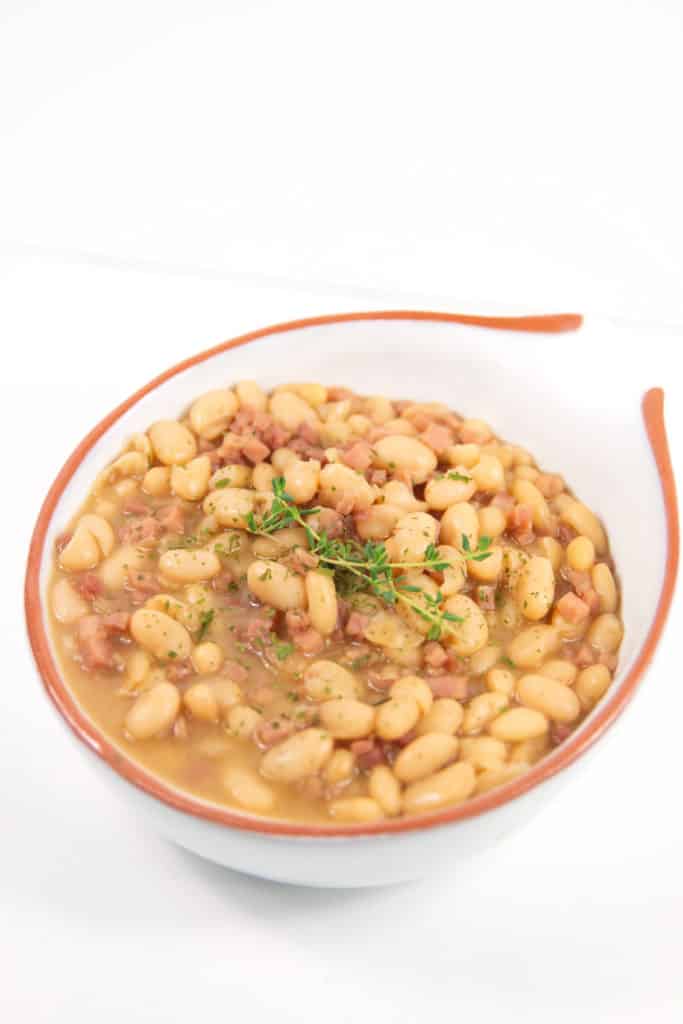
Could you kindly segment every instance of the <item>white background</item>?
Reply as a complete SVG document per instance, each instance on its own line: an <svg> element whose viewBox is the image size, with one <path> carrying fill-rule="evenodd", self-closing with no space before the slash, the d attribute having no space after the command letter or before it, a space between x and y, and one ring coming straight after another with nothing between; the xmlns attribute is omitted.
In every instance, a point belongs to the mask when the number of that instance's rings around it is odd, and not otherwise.
<svg viewBox="0 0 683 1024"><path fill-rule="evenodd" d="M665 384L675 463L683 463L683 419L678 350L683 329L683 162L680 143L682 8L676 0L555 3L247 2L56 4L4 0L0 7L0 332L2 349L3 585L0 589L3 666L0 693L0 1014L7 1022L245 1020L400 1022L462 1017L470 1022L680 1022L683 1007L681 952L683 826L680 808L680 602L636 706L594 759L594 768L521 833L467 868L411 886L355 893L306 891L263 883L212 867L144 832L93 778L42 695L24 641L20 591L28 538L45 489L71 448L102 415L158 370L219 339L281 319L335 310L392 307L603 312L622 325L621 343L643 351L643 384ZM553 372L572 354L568 337Z"/></svg>

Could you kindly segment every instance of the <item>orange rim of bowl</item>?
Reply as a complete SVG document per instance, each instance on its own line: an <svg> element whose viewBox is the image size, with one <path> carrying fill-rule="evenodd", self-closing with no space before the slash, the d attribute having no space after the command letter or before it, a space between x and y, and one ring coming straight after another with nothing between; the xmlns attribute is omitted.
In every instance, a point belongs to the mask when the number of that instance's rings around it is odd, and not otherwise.
<svg viewBox="0 0 683 1024"><path fill-rule="evenodd" d="M155 777L117 748L80 709L64 682L52 653L40 591L40 570L48 528L58 501L86 454L123 414L158 386L179 373L218 354L265 337L309 327L362 320L408 320L441 322L505 330L554 334L578 329L584 320L580 314L557 314L522 317L498 317L402 310L327 315L282 323L245 334L192 356L159 375L117 407L88 434L69 457L50 488L37 519L30 546L25 582L25 608L28 634L36 665L49 697L76 736L124 779L173 809L210 822L272 837L300 837L317 838L371 836L424 830L473 818L518 798L570 765L608 729L631 699L655 651L665 624L675 585L679 555L679 534L676 491L663 418L663 390L655 387L644 394L642 409L645 425L660 478L666 518L667 540L666 569L654 617L644 643L624 680L609 699L597 709L587 726L518 778L460 804L423 815L368 824L339 826L308 826L271 819L259 819L197 799Z"/></svg>

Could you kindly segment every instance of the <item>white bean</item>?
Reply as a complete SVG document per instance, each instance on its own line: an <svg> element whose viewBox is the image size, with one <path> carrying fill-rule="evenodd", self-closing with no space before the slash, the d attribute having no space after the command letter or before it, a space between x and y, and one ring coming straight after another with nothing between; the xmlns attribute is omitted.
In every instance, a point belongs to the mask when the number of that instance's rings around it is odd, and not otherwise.
<svg viewBox="0 0 683 1024"><path fill-rule="evenodd" d="M419 735L424 735L430 733L444 733L448 735L455 735L461 726L464 714L463 706L456 700L449 698L440 698L435 700L431 708L418 723L416 728Z"/></svg>
<svg viewBox="0 0 683 1024"><path fill-rule="evenodd" d="M197 452L197 447L195 439L190 430L181 423L171 420L164 420L156 423L151 426L148 432L155 454L161 463L168 466L185 463L194 458Z"/></svg>
<svg viewBox="0 0 683 1024"><path fill-rule="evenodd" d="M401 810L401 788L398 781L388 766L380 764L373 767L369 775L368 786L370 796L376 801L387 816L397 816Z"/></svg>
<svg viewBox="0 0 683 1024"><path fill-rule="evenodd" d="M543 713L535 709L516 707L504 711L491 721L488 727L488 731L492 736L505 742L517 742L537 737L545 734L549 728L549 721Z"/></svg>
<svg viewBox="0 0 683 1024"><path fill-rule="evenodd" d="M409 732L418 722L420 715L420 710L414 698L409 696L392 697L378 707L376 714L375 729L378 736L388 741L397 739Z"/></svg>
<svg viewBox="0 0 683 1024"><path fill-rule="evenodd" d="M282 563L269 560L254 560L247 570L247 581L249 589L261 602L281 611L306 608L307 598L305 580Z"/></svg>
<svg viewBox="0 0 683 1024"><path fill-rule="evenodd" d="M189 550L185 549L170 549L162 554L159 560L159 569L163 576L175 583L192 583L213 578L221 572L221 561L213 551L206 549Z"/></svg>
<svg viewBox="0 0 683 1024"><path fill-rule="evenodd" d="M519 573L515 591L517 603L523 616L529 620L536 621L544 618L550 609L554 600L555 586L554 572L551 562L546 558L539 556L533 556L528 560Z"/></svg>
<svg viewBox="0 0 683 1024"><path fill-rule="evenodd" d="M440 733L433 733L420 736L402 749L395 760L393 768L395 776L402 782L407 783L414 782L427 777L455 758L458 750L458 741L455 737Z"/></svg>
<svg viewBox="0 0 683 1024"><path fill-rule="evenodd" d="M441 521L440 538L442 542L459 550L464 550L464 538L466 538L472 550L477 548L479 540L479 520L475 507L468 502L459 502L449 507L445 512Z"/></svg>
<svg viewBox="0 0 683 1024"><path fill-rule="evenodd" d="M176 719L180 708L180 695L175 686L167 682L161 682L139 696L128 712L125 719L125 728L128 734L135 739L140 740L149 739L166 732Z"/></svg>
<svg viewBox="0 0 683 1024"><path fill-rule="evenodd" d="M369 797L348 797L333 801L329 804L328 809L331 816L350 823L361 823L379 820L383 817L382 809L377 801Z"/></svg>
<svg viewBox="0 0 683 1024"><path fill-rule="evenodd" d="M130 625L131 634L139 645L161 661L181 660L189 656L192 645L189 634L185 627L163 612L142 608L133 613Z"/></svg>
<svg viewBox="0 0 683 1024"><path fill-rule="evenodd" d="M223 778L223 783L234 800L239 804L249 810L257 812L264 813L272 809L275 803L275 795L272 789L261 780L250 772L231 764L225 771Z"/></svg>
<svg viewBox="0 0 683 1024"><path fill-rule="evenodd" d="M532 669L540 668L543 662L559 648L561 640L559 631L553 626L542 624L527 628L515 636L508 646L507 655L516 667Z"/></svg>
<svg viewBox="0 0 683 1024"><path fill-rule="evenodd" d="M420 781L415 782L406 788L403 795L403 809L406 814L416 814L435 810L446 805L453 805L461 802L468 798L474 790L476 783L476 778L473 766L466 762L458 762Z"/></svg>
<svg viewBox="0 0 683 1024"><path fill-rule="evenodd" d="M517 685L517 696L519 701L527 707L534 708L544 713L551 720L562 723L569 723L575 721L581 710L579 699L571 688L558 680L542 675L528 674L521 677Z"/></svg>
<svg viewBox="0 0 683 1024"><path fill-rule="evenodd" d="M228 389L217 389L205 393L196 400L190 409L189 418L192 428L197 435L208 440L215 439L225 432L230 421L237 411L239 403L235 393Z"/></svg>
<svg viewBox="0 0 683 1024"><path fill-rule="evenodd" d="M444 604L444 610L451 615L455 615L458 621L448 621L448 629L443 638L445 643L453 647L457 654L461 656L470 656L487 644L489 634L488 625L484 616L477 604L464 594L457 594L448 598Z"/></svg>
<svg viewBox="0 0 683 1024"><path fill-rule="evenodd" d="M172 465L170 476L171 489L174 494L182 499L190 501L199 501L205 496L209 488L209 481L211 477L211 463L208 455L200 455L183 465Z"/></svg>
<svg viewBox="0 0 683 1024"><path fill-rule="evenodd" d="M60 622L66 625L71 625L88 613L90 609L87 603L73 588L67 578L61 578L55 582L52 588L52 608L55 618Z"/></svg>
<svg viewBox="0 0 683 1024"><path fill-rule="evenodd" d="M361 690L354 675L342 666L332 661L322 659L315 662L307 668L304 674L304 687L308 696L315 701L325 701L341 697L348 698L355 698L359 696Z"/></svg>
<svg viewBox="0 0 683 1024"><path fill-rule="evenodd" d="M332 634L337 626L338 610L338 604L334 579L328 573L318 570L306 572L305 584L309 614L313 628L325 636Z"/></svg>
<svg viewBox="0 0 683 1024"><path fill-rule="evenodd" d="M69 571L81 571L96 567L102 559L108 556L114 548L115 540L113 529L107 520L100 516L91 514L86 514L79 519L76 525L71 538L59 555L59 560L62 567Z"/></svg>
<svg viewBox="0 0 683 1024"><path fill-rule="evenodd" d="M321 725L336 739L343 740L354 740L364 738L372 732L375 722L375 713L373 708L358 700L346 698L325 701L322 705L319 713Z"/></svg>
<svg viewBox="0 0 683 1024"><path fill-rule="evenodd" d="M286 739L270 749L262 758L261 771L264 776L273 780L288 783L296 782L310 775L316 775L322 768L332 753L334 742L332 738L327 732L317 728L308 728Z"/></svg>

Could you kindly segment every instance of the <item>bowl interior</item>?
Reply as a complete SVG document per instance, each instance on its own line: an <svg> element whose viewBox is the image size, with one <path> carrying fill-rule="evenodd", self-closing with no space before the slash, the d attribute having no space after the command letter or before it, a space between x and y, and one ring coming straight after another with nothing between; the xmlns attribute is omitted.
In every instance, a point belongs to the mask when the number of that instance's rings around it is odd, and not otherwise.
<svg viewBox="0 0 683 1024"><path fill-rule="evenodd" d="M561 473L575 493L604 519L621 583L625 632L618 674L606 701L612 701L639 651L655 615L666 564L666 524L660 482L643 423L641 410L642 382L620 375L615 368L615 351L604 324L587 324L571 335L523 334L436 321L379 319L328 323L291 329L216 352L173 375L140 398L112 423L81 461L57 503L49 524L40 569L41 602L44 609L54 540L85 497L98 471L117 454L132 433L146 429L155 419L177 417L199 393L246 378L257 379L265 389L291 380L312 380L348 386L361 393L446 403L462 414L487 420L502 438L527 447L545 470ZM591 715L580 728L589 727Z"/></svg>

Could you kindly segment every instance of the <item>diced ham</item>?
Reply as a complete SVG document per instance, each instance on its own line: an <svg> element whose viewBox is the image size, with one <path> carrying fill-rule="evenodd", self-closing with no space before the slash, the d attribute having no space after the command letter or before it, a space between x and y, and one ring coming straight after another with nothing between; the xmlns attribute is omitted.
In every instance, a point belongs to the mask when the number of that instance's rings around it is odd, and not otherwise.
<svg viewBox="0 0 683 1024"><path fill-rule="evenodd" d="M400 747L406 746L414 739L417 737L416 729L413 728L394 741Z"/></svg>
<svg viewBox="0 0 683 1024"><path fill-rule="evenodd" d="M153 547L163 532L163 525L153 516L149 515L142 518L137 518L119 529L118 533L120 542L140 547Z"/></svg>
<svg viewBox="0 0 683 1024"><path fill-rule="evenodd" d="M220 453L220 447L214 447L204 450L203 454L207 455L209 459L212 472L220 467L225 463Z"/></svg>
<svg viewBox="0 0 683 1024"><path fill-rule="evenodd" d="M248 670L242 665L235 661L229 660L223 664L222 671L228 678L237 683L244 683L248 678Z"/></svg>
<svg viewBox="0 0 683 1024"><path fill-rule="evenodd" d="M295 731L295 726L290 720L282 718L277 718L270 721L266 720L258 724L253 734L253 738L260 747L267 749L282 741L292 735Z"/></svg>
<svg viewBox="0 0 683 1024"><path fill-rule="evenodd" d="M480 426L475 423L465 425L461 425L460 432L460 438L462 443L467 444L471 443L478 444L484 444L490 439L491 435L489 429L484 426Z"/></svg>
<svg viewBox="0 0 683 1024"><path fill-rule="evenodd" d="M158 593L161 589L160 584L157 578L152 572L136 571L128 574L126 589L137 590L149 595Z"/></svg>
<svg viewBox="0 0 683 1024"><path fill-rule="evenodd" d="M130 613L123 611L118 612L113 612L106 614L101 617L102 624L108 633L122 633L127 631L129 627L131 617Z"/></svg>
<svg viewBox="0 0 683 1024"><path fill-rule="evenodd" d="M114 651L108 632L102 623L101 616L95 615L89 615L80 619L77 625L76 637L84 668L91 671L101 668L110 669L114 667L113 655Z"/></svg>
<svg viewBox="0 0 683 1024"><path fill-rule="evenodd" d="M161 590L161 586L157 578L153 573L147 572L136 571L128 574L127 582L125 588L129 596L130 602L136 606L141 605L147 600L149 596L157 593Z"/></svg>
<svg viewBox="0 0 683 1024"><path fill-rule="evenodd" d="M578 624L587 618L590 613L590 606L573 592L568 592L556 602L556 609L563 619L567 622L574 624Z"/></svg>
<svg viewBox="0 0 683 1024"><path fill-rule="evenodd" d="M272 628L272 619L266 618L255 617L245 624L240 631L242 636L249 642L253 643L257 641L263 642L267 638L268 638Z"/></svg>
<svg viewBox="0 0 683 1024"><path fill-rule="evenodd" d="M285 623L290 635L297 632L301 632L310 627L310 618L307 612L297 609L286 611L285 618Z"/></svg>
<svg viewBox="0 0 683 1024"><path fill-rule="evenodd" d="M366 629L370 622L370 616L360 613L354 609L350 614L345 627L345 631L346 635L355 638L359 638L363 636Z"/></svg>
<svg viewBox="0 0 683 1024"><path fill-rule="evenodd" d="M416 408L415 410L408 412L404 418L409 420L413 425L417 431L426 431L432 422L432 419L426 411Z"/></svg>
<svg viewBox="0 0 683 1024"><path fill-rule="evenodd" d="M325 642L323 635L313 628L310 628L293 634L292 640L296 648L305 654L316 654L323 650Z"/></svg>
<svg viewBox="0 0 683 1024"><path fill-rule="evenodd" d="M364 771L368 771L373 767L379 764L386 763L387 758L384 750L375 737L371 739L364 739L355 741L350 744L350 749L356 758L356 762L359 768Z"/></svg>
<svg viewBox="0 0 683 1024"><path fill-rule="evenodd" d="M55 546L58 554L60 554L65 548L73 537L73 533L68 531L61 533L56 539Z"/></svg>
<svg viewBox="0 0 683 1024"><path fill-rule="evenodd" d="M516 504L508 514L508 525L511 531L530 530L533 525L533 510L531 506L524 504Z"/></svg>
<svg viewBox="0 0 683 1024"><path fill-rule="evenodd" d="M227 434L220 446L215 451L215 457L212 457L212 465L224 465L243 464L241 438L233 434Z"/></svg>
<svg viewBox="0 0 683 1024"><path fill-rule="evenodd" d="M426 680L434 696L438 698L444 697L453 698L460 700L466 699L468 695L468 677L464 675L444 675L429 677Z"/></svg>
<svg viewBox="0 0 683 1024"><path fill-rule="evenodd" d="M292 434L281 425L274 422L264 431L262 438L264 442L272 450L279 448L285 447L291 438Z"/></svg>
<svg viewBox="0 0 683 1024"><path fill-rule="evenodd" d="M496 591L497 589L495 585L489 585L487 586L481 585L476 587L475 595L476 601L480 608L485 611L495 611L496 605Z"/></svg>
<svg viewBox="0 0 683 1024"><path fill-rule="evenodd" d="M253 427L260 437L273 423L273 418L269 414L262 410L253 410Z"/></svg>
<svg viewBox="0 0 683 1024"><path fill-rule="evenodd" d="M287 447L296 453L302 461L312 460L318 461L323 465L328 461L325 450L319 446L311 444L300 437L296 437L289 441Z"/></svg>
<svg viewBox="0 0 683 1024"><path fill-rule="evenodd" d="M178 503L172 503L158 510L157 515L158 520L164 530L169 533L174 534L184 534L185 526L185 514L182 506Z"/></svg>
<svg viewBox="0 0 683 1024"><path fill-rule="evenodd" d="M254 410L249 407L241 407L233 418L230 425L230 430L232 433L239 434L245 433L250 430L253 425L253 416Z"/></svg>
<svg viewBox="0 0 683 1024"><path fill-rule="evenodd" d="M372 469L367 475L368 481L372 484L378 486L382 486L386 483L388 475L386 470L380 469Z"/></svg>
<svg viewBox="0 0 683 1024"><path fill-rule="evenodd" d="M530 506L523 504L517 504L508 515L508 526L510 531L521 546L525 546L532 543L535 539L535 534L533 528L533 510Z"/></svg>
<svg viewBox="0 0 683 1024"><path fill-rule="evenodd" d="M513 496L506 492L499 492L493 496L490 502L491 506L500 508L507 516L511 512L515 505L515 500Z"/></svg>
<svg viewBox="0 0 683 1024"><path fill-rule="evenodd" d="M216 450L213 441L203 437L200 437L197 443L199 452L202 454L207 454Z"/></svg>
<svg viewBox="0 0 683 1024"><path fill-rule="evenodd" d="M92 601L93 599L102 595L104 591L104 585L100 578L94 573L90 572L85 572L74 580L73 584L78 593L87 600Z"/></svg>
<svg viewBox="0 0 683 1024"><path fill-rule="evenodd" d="M254 437L246 439L242 446L242 454L253 464L261 463L270 455L270 449L266 444Z"/></svg>
<svg viewBox="0 0 683 1024"><path fill-rule="evenodd" d="M320 433L316 426L309 422L304 420L300 425L298 429L298 435L302 440L312 446L320 446Z"/></svg>
<svg viewBox="0 0 683 1024"><path fill-rule="evenodd" d="M594 664L594 652L591 646L586 643L582 643L574 653L573 660L576 665L580 668L584 668Z"/></svg>
<svg viewBox="0 0 683 1024"><path fill-rule="evenodd" d="M179 661L174 661L169 664L166 669L166 676L170 681L175 683L183 681L193 674L194 670L189 659L183 659Z"/></svg>
<svg viewBox="0 0 683 1024"><path fill-rule="evenodd" d="M342 454L342 462L349 467L355 470L362 472L369 468L372 462L372 452L370 444L365 441L357 441Z"/></svg>
<svg viewBox="0 0 683 1024"><path fill-rule="evenodd" d="M151 511L149 507L145 502L138 498L133 497L126 500L122 506L122 512L124 515L143 516L150 514Z"/></svg>
<svg viewBox="0 0 683 1024"><path fill-rule="evenodd" d="M568 524L560 522L557 533L557 539L562 546L567 546L571 540L575 538L577 535L576 531Z"/></svg>
<svg viewBox="0 0 683 1024"><path fill-rule="evenodd" d="M453 442L453 436L450 430L445 426L432 422L427 427L419 436L420 440L434 451L438 455L444 452Z"/></svg>
<svg viewBox="0 0 683 1024"><path fill-rule="evenodd" d="M429 667L438 669L444 666L448 659L448 654L441 644L435 641L430 641L425 644L423 655L424 661Z"/></svg>
<svg viewBox="0 0 683 1024"><path fill-rule="evenodd" d="M313 527L321 534L325 534L330 539L338 539L344 535L344 520L342 515L334 509L322 507L311 520L315 519L317 524Z"/></svg>
<svg viewBox="0 0 683 1024"><path fill-rule="evenodd" d="M351 613L351 608L348 602L341 597L337 597L337 630L343 631Z"/></svg>
<svg viewBox="0 0 683 1024"><path fill-rule="evenodd" d="M591 576L586 572L581 572L576 570L564 569L563 573L574 589L576 593L588 607L590 613L594 614L598 612L600 607L600 599L592 584Z"/></svg>
<svg viewBox="0 0 683 1024"><path fill-rule="evenodd" d="M592 586L590 573L572 569L567 567L563 567L561 572L579 596L580 596Z"/></svg>
<svg viewBox="0 0 683 1024"><path fill-rule="evenodd" d="M550 474L542 473L535 479L534 483L537 488L545 498L553 498L560 494L564 489L564 481L562 477L556 474Z"/></svg>
<svg viewBox="0 0 683 1024"><path fill-rule="evenodd" d="M98 669L111 669L115 666L114 657L114 649L111 637L111 633L122 633L127 629L130 621L130 614L122 611L103 616L97 615L88 615L80 619L77 625L76 637L84 668L91 671Z"/></svg>
<svg viewBox="0 0 683 1024"><path fill-rule="evenodd" d="M558 723L556 722L552 724L550 731L552 741L556 745L560 744L569 737L573 730L572 725L565 723Z"/></svg>

